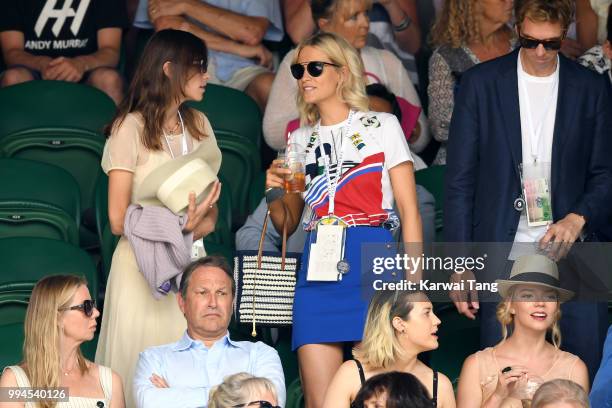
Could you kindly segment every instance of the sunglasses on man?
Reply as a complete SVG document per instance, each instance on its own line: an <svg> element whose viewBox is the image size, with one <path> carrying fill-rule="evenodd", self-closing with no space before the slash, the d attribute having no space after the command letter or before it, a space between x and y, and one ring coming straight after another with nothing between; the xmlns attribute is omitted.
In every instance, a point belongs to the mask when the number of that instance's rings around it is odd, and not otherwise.
<svg viewBox="0 0 612 408"><path fill-rule="evenodd" d="M69 307L57 309L59 311L78 310L84 313L86 317L91 317L96 306L95 300L94 300L88 299L90 300L86 300L81 304Z"/></svg>
<svg viewBox="0 0 612 408"><path fill-rule="evenodd" d="M536 49L541 43L546 50L551 51L557 51L561 49L562 44L563 40L563 36L544 40L538 39L533 38L519 34L519 42L522 48L529 49Z"/></svg>
<svg viewBox="0 0 612 408"><path fill-rule="evenodd" d="M319 77L323 72L325 66L327 65L331 66L338 67L339 65L332 63L320 61L312 61L308 62L300 63L293 64L289 67L293 76L297 81L303 78L305 72L306 70L311 77Z"/></svg>
<svg viewBox="0 0 612 408"><path fill-rule="evenodd" d="M254 401L244 404L235 405L231 408L233 408L253 407L258 408L282 408L279 406L273 406L270 402L266 401Z"/></svg>

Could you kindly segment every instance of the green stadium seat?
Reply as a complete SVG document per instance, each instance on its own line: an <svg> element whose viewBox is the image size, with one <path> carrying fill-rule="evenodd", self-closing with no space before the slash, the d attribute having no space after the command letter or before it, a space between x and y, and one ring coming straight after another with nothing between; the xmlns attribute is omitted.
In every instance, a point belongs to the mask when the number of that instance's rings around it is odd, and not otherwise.
<svg viewBox="0 0 612 408"><path fill-rule="evenodd" d="M2 272L0 276L0 285L5 285L4 288L19 287L21 291L26 290L23 285L32 284L45 276L61 274L68 274L82 276L88 281L89 288L93 298L98 298L98 282L95 265L87 252L73 245L61 241L49 239L32 237L0 238L0 259L2 259Z"/></svg>
<svg viewBox="0 0 612 408"><path fill-rule="evenodd" d="M86 129L45 127L20 131L0 137L0 154L7 157L26 159L47 163L61 167L71 173L79 185L81 196L81 208L85 210L92 208L94 199L94 191L100 170L100 163L105 140L101 134ZM84 229L85 225L81 225L80 236L81 246L85 248L97 247L98 243L93 225ZM90 217L83 216L83 221L87 221Z"/></svg>
<svg viewBox="0 0 612 408"><path fill-rule="evenodd" d="M44 127L69 127L85 129L96 132L101 132L104 126L112 119L116 109L112 100L103 92L91 86L60 81L41 81L28 82L0 89L0 137L23 130Z"/></svg>
<svg viewBox="0 0 612 408"><path fill-rule="evenodd" d="M191 102L190 105L206 114L211 124L217 139L227 138L234 139L246 138L250 140L257 148L258 153L262 142L262 116L259 108L253 99L243 92L224 86L212 84L207 84L205 94L203 100L199 102Z"/></svg>
<svg viewBox="0 0 612 408"><path fill-rule="evenodd" d="M287 388L287 399L285 407L288 408L304 408L305 404L303 392L301 386L300 378L296 378Z"/></svg>
<svg viewBox="0 0 612 408"><path fill-rule="evenodd" d="M438 334L439 338L439 347L431 353L430 364L431 368L441 372L447 376L456 387L463 363L467 357L480 349L480 335L479 322L467 318L459 314L453 303L444 303L446 304L436 305L435 312L442 322L439 328Z"/></svg>
<svg viewBox="0 0 612 408"><path fill-rule="evenodd" d="M80 193L78 185L72 176L64 170L55 166L28 160L0 158L0 173L2 177L2 187L0 191L0 238L12 236L36 236L60 239L78 245L78 226L80 222Z"/></svg>
<svg viewBox="0 0 612 408"><path fill-rule="evenodd" d="M431 166L431 167L424 169L415 172L415 177L416 183L426 188L435 198L435 217L436 239L438 242L443 241L443 215L444 193L444 184L445 166Z"/></svg>
<svg viewBox="0 0 612 408"><path fill-rule="evenodd" d="M248 199L250 186L260 168L259 151L251 144L244 141L225 139L218 139L217 141L222 153L222 162L219 176L228 182L221 187L231 190L231 200L233 208L232 215L233 224L232 229L234 230L240 227L248 214Z"/></svg>

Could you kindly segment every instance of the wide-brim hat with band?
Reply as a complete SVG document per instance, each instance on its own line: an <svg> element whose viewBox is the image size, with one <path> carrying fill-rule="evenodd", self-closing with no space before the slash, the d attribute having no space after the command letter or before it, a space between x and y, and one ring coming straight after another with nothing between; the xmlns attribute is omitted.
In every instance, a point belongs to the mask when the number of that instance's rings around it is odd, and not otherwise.
<svg viewBox="0 0 612 408"><path fill-rule="evenodd" d="M143 181L135 193L135 202L143 206L165 206L176 214L182 213L187 209L189 193L193 191L196 195L196 203L200 203L208 194L217 178L217 174L221 164L221 153L215 142L207 143L205 138L201 144L192 152L168 161L151 172Z"/></svg>
<svg viewBox="0 0 612 408"><path fill-rule="evenodd" d="M544 255L534 254L520 256L514 263L508 280L496 280L501 297L506 298L511 287L520 284L525 284L541 286L553 289L558 293L560 303L570 299L574 296L574 292L564 289L560 287L558 269L556 263Z"/></svg>

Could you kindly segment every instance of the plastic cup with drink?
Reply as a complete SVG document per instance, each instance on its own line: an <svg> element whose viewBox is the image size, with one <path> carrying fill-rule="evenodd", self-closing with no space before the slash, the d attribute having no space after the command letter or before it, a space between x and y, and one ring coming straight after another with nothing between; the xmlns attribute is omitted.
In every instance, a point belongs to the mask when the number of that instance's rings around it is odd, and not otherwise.
<svg viewBox="0 0 612 408"><path fill-rule="evenodd" d="M302 145L295 143L289 143L285 149L279 151L278 158L284 158L284 163L283 167L291 170L291 174L286 176L285 181L285 191L288 193L297 193L305 191L305 163L306 155L304 147Z"/></svg>

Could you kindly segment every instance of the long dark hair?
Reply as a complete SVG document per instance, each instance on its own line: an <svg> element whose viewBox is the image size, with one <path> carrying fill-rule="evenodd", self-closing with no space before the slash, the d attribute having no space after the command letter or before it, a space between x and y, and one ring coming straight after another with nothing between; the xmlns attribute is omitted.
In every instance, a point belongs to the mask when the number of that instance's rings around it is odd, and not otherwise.
<svg viewBox="0 0 612 408"><path fill-rule="evenodd" d="M363 408L366 401L371 397L386 393L386 408L403 408L407 407L418 408L432 408L432 403L428 391L415 376L409 373L393 371L376 375L367 380L358 393L351 407L354 408Z"/></svg>
<svg viewBox="0 0 612 408"><path fill-rule="evenodd" d="M203 66L207 67L207 48L204 42L192 34L187 32L175 30L161 30L152 36L146 46L140 59L126 96L119 105L115 116L105 130L107 136L122 123L128 113L137 112L141 114L144 120L144 129L142 135L142 143L148 150L162 150L161 137L165 111L172 102L179 100L182 95L185 85L194 69L194 63L203 61ZM203 124L199 117L198 112L183 104L178 108L185 125L192 137L199 140L205 137ZM169 77L165 75L162 67L167 60L173 64Z"/></svg>

